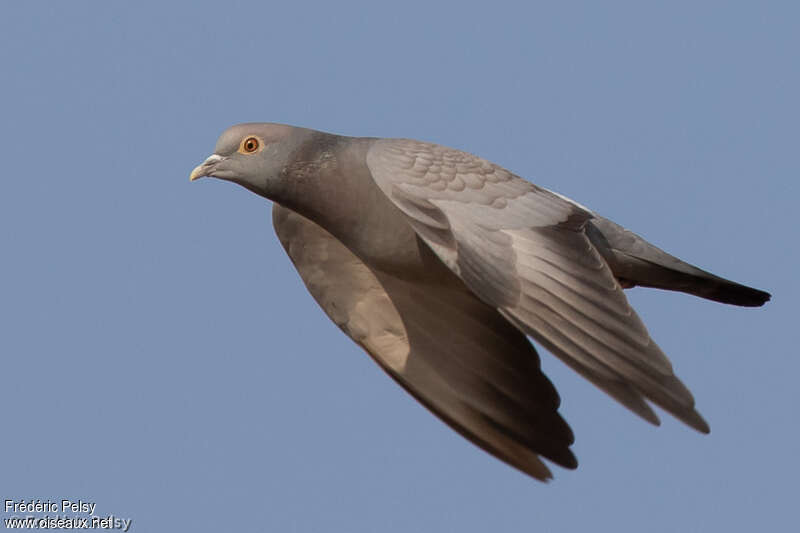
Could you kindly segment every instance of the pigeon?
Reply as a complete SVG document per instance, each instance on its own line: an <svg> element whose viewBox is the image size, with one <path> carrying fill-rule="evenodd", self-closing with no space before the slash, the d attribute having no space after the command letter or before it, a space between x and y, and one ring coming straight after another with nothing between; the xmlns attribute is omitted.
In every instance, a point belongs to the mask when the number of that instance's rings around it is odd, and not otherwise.
<svg viewBox="0 0 800 533"><path fill-rule="evenodd" d="M560 398L554 386L541 370L539 357L529 337L641 418L657 426L661 422L651 406L656 405L699 432L709 433L709 426L695 408L694 399L625 297L623 289L638 286L684 292L722 303L751 307L762 306L771 294L715 276L664 252L636 234L561 195L538 186L489 161L463 151L417 140L351 137L274 123L246 123L230 127L220 135L213 154L191 172L190 180L206 176L236 183L273 202L273 224L279 239L310 293L331 320L408 392L453 429L494 456L534 478L545 481L553 476L545 460L569 469L577 468L573 431L558 412Z"/></svg>

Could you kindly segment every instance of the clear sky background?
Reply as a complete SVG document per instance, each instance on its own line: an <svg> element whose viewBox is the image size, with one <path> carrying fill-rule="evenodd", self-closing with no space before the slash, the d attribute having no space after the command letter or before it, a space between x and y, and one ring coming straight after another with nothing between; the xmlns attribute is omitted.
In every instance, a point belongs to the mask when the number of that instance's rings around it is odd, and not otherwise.
<svg viewBox="0 0 800 533"><path fill-rule="evenodd" d="M132 531L406 532L561 531L787 531L796 526L800 471L797 211L800 174L800 10L796 2L391 2L8 2L0 14L0 141L3 175L0 191L0 399L3 415L0 496L4 499L80 499L97 503L97 514L133 519ZM217 137L227 126L244 121L277 121L345 134L419 138L469 150L578 201L703 268L773 293L773 301L760 309L736 308L677 294L634 288L628 296L695 396L713 432L700 436L662 412L662 427L647 425L540 349L544 367L563 397L562 412L576 433L577 471L554 468L555 482L540 484L489 456L450 430L407 395L327 319L308 294L272 232L269 203L237 186L212 180L189 183L188 172L212 152Z"/></svg>

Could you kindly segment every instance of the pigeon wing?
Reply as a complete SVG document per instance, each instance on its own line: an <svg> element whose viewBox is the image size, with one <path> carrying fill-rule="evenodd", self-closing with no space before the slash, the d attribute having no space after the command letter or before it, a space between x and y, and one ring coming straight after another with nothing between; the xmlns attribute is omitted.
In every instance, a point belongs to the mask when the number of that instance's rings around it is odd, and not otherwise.
<svg viewBox="0 0 800 533"><path fill-rule="evenodd" d="M630 305L605 259L586 235L586 224L595 216L589 210L559 195L539 187L486 160L464 152L429 143L402 139L384 139L375 141L367 153L367 165L375 182L405 215L417 233L439 257L481 300L493 307L525 333L533 337L560 359L634 412L656 425L660 422L644 398L648 399L699 431L708 432L708 426L695 409L692 395L674 374L671 365Z"/></svg>
<svg viewBox="0 0 800 533"><path fill-rule="evenodd" d="M560 400L555 388L541 371L537 353L525 336L499 314L497 310L478 299L453 276L453 283L440 286L424 286L371 269L326 230L291 210L276 204L273 208L273 223L279 238L311 294L332 320L357 343L395 380L430 410L465 437L502 460L538 479L547 479L552 476L539 455L568 468L576 468L577 462L569 448L573 440L572 431L557 412Z"/></svg>

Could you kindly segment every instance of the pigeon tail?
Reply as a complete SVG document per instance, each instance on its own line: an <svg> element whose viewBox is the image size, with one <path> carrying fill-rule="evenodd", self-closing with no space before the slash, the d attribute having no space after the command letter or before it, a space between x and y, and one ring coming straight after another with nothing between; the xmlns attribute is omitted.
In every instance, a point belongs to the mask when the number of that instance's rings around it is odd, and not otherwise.
<svg viewBox="0 0 800 533"><path fill-rule="evenodd" d="M771 295L765 291L745 286L710 273L685 262L661 250L641 237L609 220L601 217L595 217L586 226L587 235L606 260L623 287L627 288L638 286L683 292L722 303L750 307L758 307L770 300Z"/></svg>

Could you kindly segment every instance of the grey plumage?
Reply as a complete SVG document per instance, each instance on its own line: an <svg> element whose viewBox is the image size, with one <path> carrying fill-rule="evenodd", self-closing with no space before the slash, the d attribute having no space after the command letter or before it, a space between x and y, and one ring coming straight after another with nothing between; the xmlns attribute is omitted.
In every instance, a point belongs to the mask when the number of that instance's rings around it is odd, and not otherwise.
<svg viewBox="0 0 800 533"><path fill-rule="evenodd" d="M558 413L559 395L540 369L538 355L525 336L530 335L560 359L644 419L659 424L649 400L697 430L708 433L708 426L695 408L693 398L626 299L621 288L637 285L682 291L721 302L750 306L763 305L769 294L722 279L670 256L636 235L564 197L534 185L485 159L438 145L403 139L352 138L275 124L241 124L223 132L212 156L192 172L192 179L207 175L233 181L275 202L273 217L276 233L312 295L331 319L411 394L457 431L494 455L540 480L551 476L540 455L570 469L578 465L569 448L574 436Z"/></svg>

